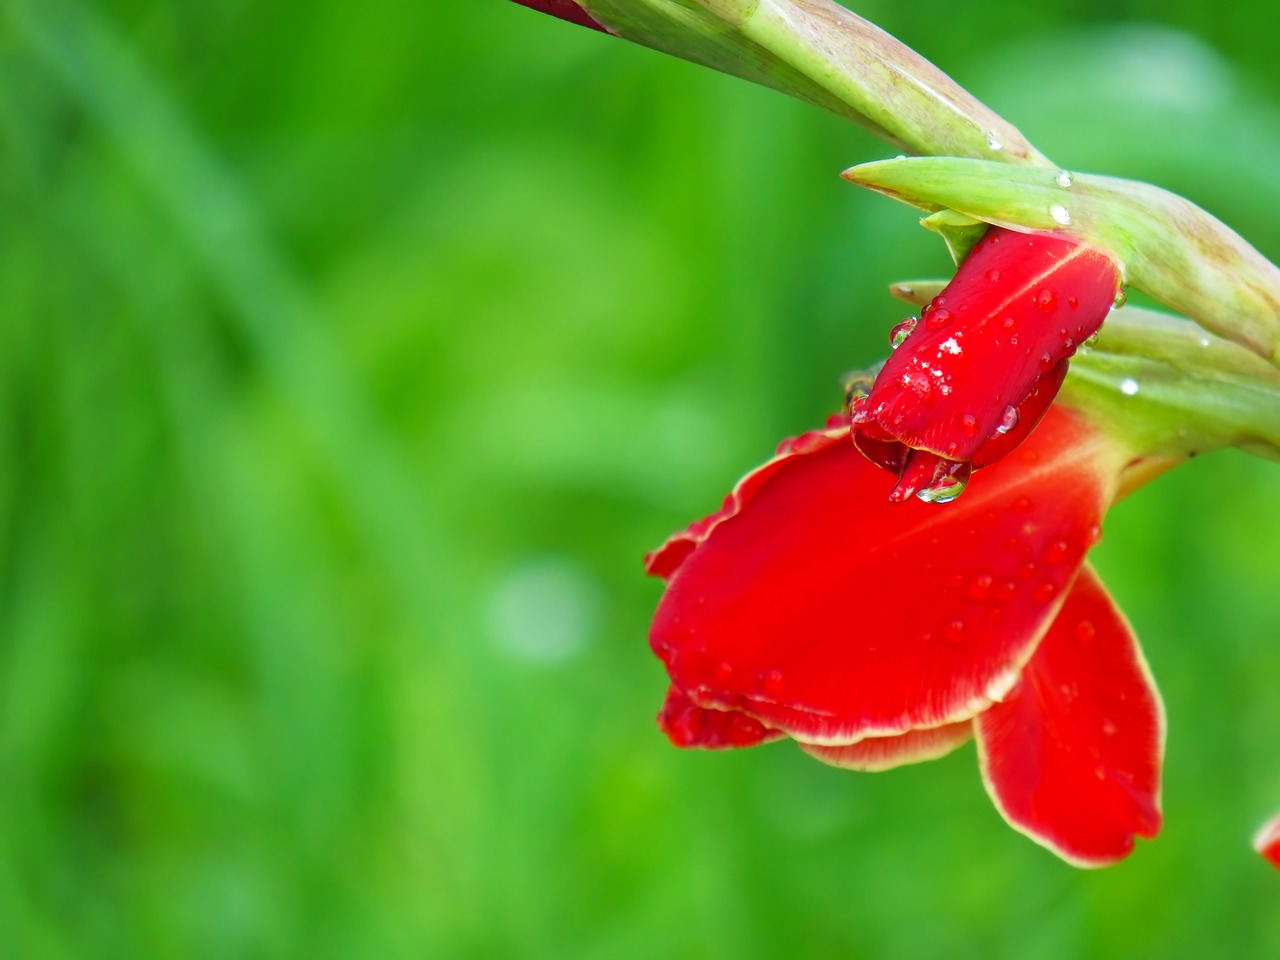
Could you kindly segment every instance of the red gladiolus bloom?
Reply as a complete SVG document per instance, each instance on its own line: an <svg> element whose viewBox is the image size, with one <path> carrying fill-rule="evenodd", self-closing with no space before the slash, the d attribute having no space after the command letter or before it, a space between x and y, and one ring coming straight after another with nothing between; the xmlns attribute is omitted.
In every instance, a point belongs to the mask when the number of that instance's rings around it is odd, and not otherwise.
<svg viewBox="0 0 1280 960"><path fill-rule="evenodd" d="M741 480L720 511L677 535L647 558L647 571L668 581L651 630L651 646L666 666L672 683L658 723L678 747L746 747L786 736L823 761L856 769L877 770L941 756L975 735L984 783L1008 822L1073 863L1100 866L1126 856L1135 836L1153 837L1160 828L1159 787L1164 728L1162 707L1130 628L1084 560L1131 456L1072 414L1055 408L1019 452L991 466L981 487L942 513L920 502L891 505L886 496L895 481L852 449L848 422L834 417L827 428L783 443L776 457Z"/></svg>
<svg viewBox="0 0 1280 960"><path fill-rule="evenodd" d="M1073 240L1051 235L1017 233L992 227L962 263L950 285L915 318L899 323L891 337L895 350L878 375L869 395L854 402L854 443L869 459L900 476L889 497L898 502L916 495L931 501L951 500L963 490L970 472L1008 454L1028 436L1056 396L1076 347L1096 332L1114 303L1120 280L1116 265L1105 255Z"/></svg>
<svg viewBox="0 0 1280 960"><path fill-rule="evenodd" d="M517 3L566 21L574 23L604 32L608 32L605 27L595 20L579 6L571 0L513 0Z"/></svg>
<svg viewBox="0 0 1280 960"><path fill-rule="evenodd" d="M1280 868L1280 813L1263 825L1254 837L1253 844L1256 851L1275 867ZM724 744L727 746L736 744Z"/></svg>

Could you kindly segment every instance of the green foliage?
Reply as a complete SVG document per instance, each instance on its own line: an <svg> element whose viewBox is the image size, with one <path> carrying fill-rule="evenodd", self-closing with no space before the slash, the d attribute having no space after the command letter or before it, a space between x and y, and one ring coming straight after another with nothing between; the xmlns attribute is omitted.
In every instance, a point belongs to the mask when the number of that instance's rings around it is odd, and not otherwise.
<svg viewBox="0 0 1280 960"><path fill-rule="evenodd" d="M1271 464L1226 452L1178 470L1118 508L1095 559L1141 634L1170 711L1165 835L1110 872L1077 873L1003 826L981 790L970 748L939 763L868 777L827 769L783 744L726 756L672 750L651 724L665 685L644 638L660 585L641 576L641 554L712 507L738 475L838 403L843 370L873 363L901 309L883 291L890 280L946 273L947 253L901 206L843 184L838 170L888 151L849 123L764 90L504 4L39 0L0 12L0 404L0 957L340 958L1188 957L1280 954L1279 878L1248 849L1251 829L1280 804L1277 598L1280 478ZM1274 260L1280 256L1275 169L1280 122L1270 5L1148 4L1164 26L1109 22L1101 4L927 3L867 3L859 11L929 56L1069 168L1151 179L1206 205Z"/></svg>

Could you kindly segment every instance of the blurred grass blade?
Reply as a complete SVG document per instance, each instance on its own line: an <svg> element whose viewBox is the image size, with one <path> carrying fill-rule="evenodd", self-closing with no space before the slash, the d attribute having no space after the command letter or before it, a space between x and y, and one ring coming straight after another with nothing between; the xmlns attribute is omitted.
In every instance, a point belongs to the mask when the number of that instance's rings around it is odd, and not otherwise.
<svg viewBox="0 0 1280 960"><path fill-rule="evenodd" d="M1240 344L1280 366L1280 270L1227 226L1187 200L1155 186L1134 181L954 158L905 159L862 164L845 172L845 178L930 212L946 209L1012 229L1061 232L1108 251L1121 263L1126 281L1209 330Z"/></svg>
<svg viewBox="0 0 1280 960"><path fill-rule="evenodd" d="M581 0L580 6L617 36L771 87L850 118L899 147L913 153L985 158L1003 162L1045 165L1050 163L1014 128L917 53L871 23L830 0Z"/></svg>

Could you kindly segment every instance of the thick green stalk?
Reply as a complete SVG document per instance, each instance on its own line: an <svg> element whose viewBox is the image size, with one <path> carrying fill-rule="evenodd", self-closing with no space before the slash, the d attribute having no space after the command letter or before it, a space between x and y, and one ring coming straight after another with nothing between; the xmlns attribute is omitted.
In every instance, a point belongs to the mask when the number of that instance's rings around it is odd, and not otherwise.
<svg viewBox="0 0 1280 960"><path fill-rule="evenodd" d="M923 57L871 23L830 0L579 0L581 6L618 36L774 88L852 119L905 151L917 154L975 157L1011 164L1051 165L1012 125L998 116Z"/></svg>

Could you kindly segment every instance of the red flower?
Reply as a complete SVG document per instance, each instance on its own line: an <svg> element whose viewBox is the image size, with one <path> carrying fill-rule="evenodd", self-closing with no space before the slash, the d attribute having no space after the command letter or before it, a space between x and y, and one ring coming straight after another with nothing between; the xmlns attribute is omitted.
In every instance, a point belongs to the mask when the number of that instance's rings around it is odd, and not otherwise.
<svg viewBox="0 0 1280 960"><path fill-rule="evenodd" d="M1067 238L1041 234L1023 234L992 227L961 264L952 282L921 314L896 326L891 338L895 351L878 375L869 395L854 402L854 442L864 455L900 477L889 498L902 502L914 494L929 500L951 500L963 490L971 469L982 467L1008 454L1028 436L1056 396L1075 348L1097 331L1113 304L1120 283L1117 268L1107 256Z"/></svg>
<svg viewBox="0 0 1280 960"><path fill-rule="evenodd" d="M1254 838L1253 844L1256 851L1275 867L1280 868L1280 814L1277 814L1261 827Z"/></svg>
<svg viewBox="0 0 1280 960"><path fill-rule="evenodd" d="M571 0L513 0L519 4L564 20L604 32L608 32L605 27L595 20L579 6Z"/></svg>
<svg viewBox="0 0 1280 960"><path fill-rule="evenodd" d="M1113 862L1131 851L1134 836L1153 837L1160 828L1159 785L1164 728L1161 704L1130 628L1084 560L1130 457L1125 450L1069 413L1054 409L1018 453L990 467L980 488L942 513L920 502L891 507L885 496L895 481L854 452L843 421L782 444L776 457L741 480L720 511L677 535L647 558L647 570L668 580L651 632L651 646L667 667L672 684L658 722L675 744L689 747L742 747L789 735L819 760L871 771L940 756L976 735L984 783L1008 822L1072 862L1087 866Z"/></svg>

